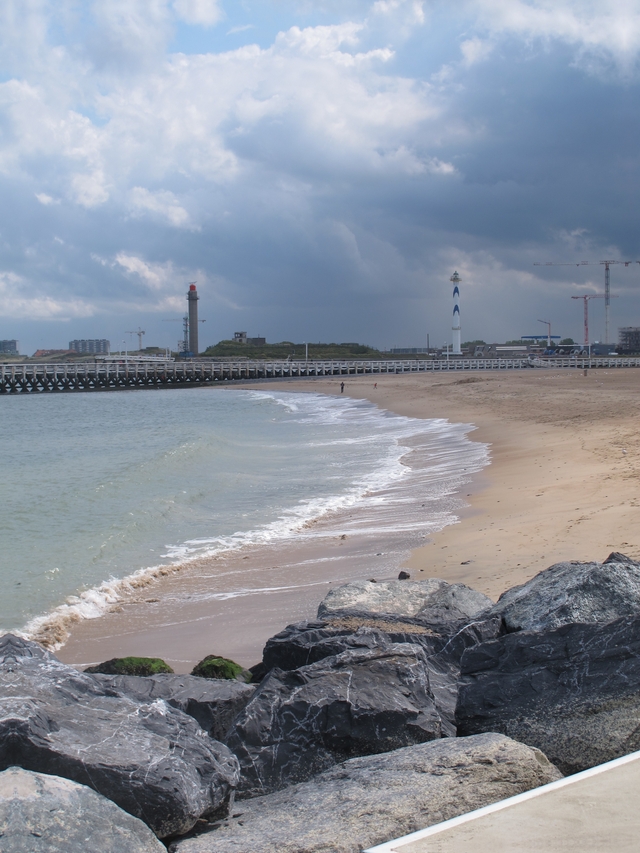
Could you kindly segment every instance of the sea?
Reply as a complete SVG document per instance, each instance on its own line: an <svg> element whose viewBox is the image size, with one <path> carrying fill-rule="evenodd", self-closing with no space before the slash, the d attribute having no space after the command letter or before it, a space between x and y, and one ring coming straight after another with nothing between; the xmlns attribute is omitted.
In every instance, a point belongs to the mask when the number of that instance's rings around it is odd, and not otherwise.
<svg viewBox="0 0 640 853"><path fill-rule="evenodd" d="M383 572L396 572L411 549L427 541L430 534L457 520L464 502L459 493L467 481L489 463L489 447L468 437L473 425L400 417L363 400L309 393L218 388L193 388L69 394L16 395L1 398L0 559L0 629L37 637L62 614L74 619L98 619L142 581L167 565L178 571L195 561L261 547L278 550L288 543L339 535L364 552L385 542ZM216 585L217 595L225 595L224 578ZM234 588L245 589L235 573Z"/></svg>

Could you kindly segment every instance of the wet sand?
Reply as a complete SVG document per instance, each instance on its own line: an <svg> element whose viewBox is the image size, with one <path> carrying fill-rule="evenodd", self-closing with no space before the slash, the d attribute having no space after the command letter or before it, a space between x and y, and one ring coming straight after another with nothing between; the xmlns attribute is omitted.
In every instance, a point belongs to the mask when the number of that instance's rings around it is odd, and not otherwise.
<svg viewBox="0 0 640 853"><path fill-rule="evenodd" d="M621 369L602 372L528 370L486 374L417 375L347 378L344 394L367 399L394 413L419 418L445 418L478 426L469 438L491 444L491 465L473 478L461 497L467 505L459 510L460 521L431 536L428 543L412 552L406 564L414 578L435 577L467 583L493 597L559 560L602 560L614 549L640 559L640 497L637 490L640 471L640 370ZM58 655L66 663L85 664L124 654L161 656L182 673L205 655L215 651L249 666L259 660L264 641L290 622L314 616L318 604L330 585L361 577L389 578L395 570L384 541L373 541L367 558L351 555L349 542L334 536L272 552L259 551L219 557L201 568L202 582L185 600L182 588L185 577L172 572L140 590L114 613L76 625ZM269 382L279 390L340 394L340 381L333 379ZM247 588L275 590L269 593L241 594ZM225 598L225 586L241 593ZM240 386L266 389L268 383ZM312 586L309 580L309 566L313 565Z"/></svg>

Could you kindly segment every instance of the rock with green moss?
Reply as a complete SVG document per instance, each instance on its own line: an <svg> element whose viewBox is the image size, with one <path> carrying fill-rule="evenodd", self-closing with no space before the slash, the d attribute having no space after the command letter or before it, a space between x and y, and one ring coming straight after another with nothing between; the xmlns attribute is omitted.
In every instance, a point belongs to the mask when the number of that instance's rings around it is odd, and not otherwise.
<svg viewBox="0 0 640 853"><path fill-rule="evenodd" d="M99 664L86 668L84 672L112 675L124 675L147 676L163 673L173 673L172 668L161 659L157 658L151 658L130 656L121 658L114 658Z"/></svg>
<svg viewBox="0 0 640 853"><path fill-rule="evenodd" d="M208 655L194 667L190 675L202 678L236 680L248 683L251 679L251 673L238 664L229 659L214 655Z"/></svg>

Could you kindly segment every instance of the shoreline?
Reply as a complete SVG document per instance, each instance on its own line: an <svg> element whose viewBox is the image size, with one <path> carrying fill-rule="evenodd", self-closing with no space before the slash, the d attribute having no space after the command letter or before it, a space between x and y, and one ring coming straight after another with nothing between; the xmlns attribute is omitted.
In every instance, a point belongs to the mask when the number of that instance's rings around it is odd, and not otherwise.
<svg viewBox="0 0 640 853"><path fill-rule="evenodd" d="M542 569L561 560L604 560L610 551L619 550L633 557L640 557L640 540L633 537L640 511L634 495L640 463L640 444L634 434L640 399L640 376L621 375L612 370L584 377L580 371L528 372L465 376L396 375L377 378L377 389L369 376L348 378L344 395L367 400L390 412L416 418L445 418L454 423L474 423L476 427L467 438L490 444L491 464L480 473L471 475L469 487L458 496L469 505L457 513L461 521L429 535L429 543L412 551L405 563L413 578L440 577L450 582L463 582L494 598L509 587L527 580ZM176 671L187 671L196 660L211 652L233 657L212 638L239 630L221 599L215 607L191 605L191 618L181 621L179 612L169 619L170 598L156 622L143 631L130 629L134 602L124 603L117 613L76 624L67 643L56 653L64 661L78 665L93 662L99 648L101 661L123 653L161 656L169 638L175 653L169 656ZM247 596L241 606L234 607L235 617L247 621L243 639L234 656L246 666L258 661L265 639L300 618L311 618L330 585L350 576L348 549L343 541L324 546L322 576L313 585L296 583L286 573L292 569L272 555L274 565L264 568L264 551L244 557L243 571L269 577L270 586L281 586L277 606L272 595ZM340 395L339 381L331 379L242 384L243 390L277 389ZM373 564L365 575L384 579ZM306 554L310 562L318 562L318 552ZM229 557L226 567L233 571L233 557ZM181 586L178 573L171 582Z"/></svg>

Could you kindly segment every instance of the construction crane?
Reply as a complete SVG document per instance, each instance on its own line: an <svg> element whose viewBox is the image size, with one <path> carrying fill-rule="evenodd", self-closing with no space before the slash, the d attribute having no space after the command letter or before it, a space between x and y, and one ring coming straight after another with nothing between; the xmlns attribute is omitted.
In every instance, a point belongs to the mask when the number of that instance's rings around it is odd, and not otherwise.
<svg viewBox="0 0 640 853"><path fill-rule="evenodd" d="M571 296L572 299L583 299L584 303L584 347L589 347L588 309L588 301L593 298L607 298L602 294L588 294L590 295Z"/></svg>
<svg viewBox="0 0 640 853"><path fill-rule="evenodd" d="M180 319L175 318L162 320L165 322L181 322L183 325L183 339L178 342L178 351L186 354L189 350L189 316L186 312L185 315Z"/></svg>
<svg viewBox="0 0 640 853"><path fill-rule="evenodd" d="M547 344L550 349L551 345L551 321L541 320L539 318L538 322L540 322L546 325L547 327Z"/></svg>
<svg viewBox="0 0 640 853"><path fill-rule="evenodd" d="M165 322L181 322L183 325L183 339L178 341L178 351L184 354L189 353L190 324L189 319L189 314L185 313L181 319L175 318L162 320ZM197 322L202 323L207 322L203 319L199 319Z"/></svg>
<svg viewBox="0 0 640 853"><path fill-rule="evenodd" d="M139 328L135 331L127 331L126 334L133 335L135 334L138 335L139 345L139 351L142 351L142 336L146 334L147 333L140 328L142 327L137 327Z"/></svg>
<svg viewBox="0 0 640 853"><path fill-rule="evenodd" d="M533 263L537 266L574 266L597 265L604 265L605 269L605 292L603 296L605 300L605 344L609 344L609 312L611 295L610 294L610 265L621 264L627 267L634 263L640 263L640 261L603 260L598 262L590 262L584 261L571 263L561 262L555 262Z"/></svg>

